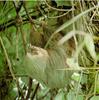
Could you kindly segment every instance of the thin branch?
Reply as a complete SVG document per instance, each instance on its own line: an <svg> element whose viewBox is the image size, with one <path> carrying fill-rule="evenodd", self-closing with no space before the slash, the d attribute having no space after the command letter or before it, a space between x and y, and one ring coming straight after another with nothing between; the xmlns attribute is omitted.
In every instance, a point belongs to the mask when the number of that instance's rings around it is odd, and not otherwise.
<svg viewBox="0 0 99 100"><path fill-rule="evenodd" d="M19 27L22 37L24 50L26 55L27 52L26 43L26 38L25 34L22 29L22 27L23 21L19 13L18 7L15 1L13 1L14 6L17 14L17 23L19 26ZM23 5L23 2L22 3Z"/></svg>
<svg viewBox="0 0 99 100"><path fill-rule="evenodd" d="M29 78L29 82L28 87L29 85L27 95L26 97L26 100L28 100L29 96L30 97L32 85L32 78Z"/></svg>
<svg viewBox="0 0 99 100"><path fill-rule="evenodd" d="M18 96L20 97L21 95L21 99L24 100L24 96L19 84L19 81L17 79L16 81L18 92Z"/></svg>
<svg viewBox="0 0 99 100"><path fill-rule="evenodd" d="M17 26L16 27L16 59L18 60L19 59L18 46L18 41L19 33L18 35L19 30Z"/></svg>
<svg viewBox="0 0 99 100"><path fill-rule="evenodd" d="M71 9L67 11L67 12L62 14L62 15L51 17L48 15L48 18L58 18L62 17L66 15L71 11L73 11Z"/></svg>
<svg viewBox="0 0 99 100"><path fill-rule="evenodd" d="M5 22L2 24L0 24L0 31L3 31L7 28L14 26L16 26L16 18L14 18L10 20L6 22ZM23 19L23 17L26 15L24 15L21 17L23 20L23 24L27 24L29 21L29 19L27 18ZM34 24L41 25L41 22L39 21L34 20ZM36 16L31 16L31 18L34 18Z"/></svg>
<svg viewBox="0 0 99 100"><path fill-rule="evenodd" d="M92 94L88 94L86 98L84 99L87 100L92 100L90 99L94 96L99 96L99 93L94 94L93 92Z"/></svg>
<svg viewBox="0 0 99 100"><path fill-rule="evenodd" d="M77 68L70 68L58 69L56 70L99 70L99 68L97 67L90 68L92 67L88 68L80 67L79 68L75 69Z"/></svg>
<svg viewBox="0 0 99 100"><path fill-rule="evenodd" d="M18 93L20 94L19 82L18 81L14 74L11 64L11 63L6 50L1 37L0 36L0 41L3 49L4 51L4 52L8 65L11 75L13 78L14 81L15 79L18 89ZM23 94L22 96L22 100L24 100Z"/></svg>
<svg viewBox="0 0 99 100"><path fill-rule="evenodd" d="M0 38L1 45L4 51L5 56L9 67L10 72L14 80L16 80L16 78L13 72L13 71L10 60L9 58L6 50L1 37Z"/></svg>
<svg viewBox="0 0 99 100"><path fill-rule="evenodd" d="M18 5L15 1L16 0L13 0L13 3L16 8L16 12L19 13L19 11L20 11L23 4L23 1L19 1Z"/></svg>
<svg viewBox="0 0 99 100"><path fill-rule="evenodd" d="M33 100L36 94L39 87L39 83L38 83L34 91L34 92L31 97L31 100Z"/></svg>
<svg viewBox="0 0 99 100"><path fill-rule="evenodd" d="M19 28L20 28L20 30L22 37L23 45L25 53L26 54L27 53L26 42L26 35L23 31L22 26L21 24Z"/></svg>
<svg viewBox="0 0 99 100"><path fill-rule="evenodd" d="M29 14L29 13L26 7L26 2L24 0L23 5L23 6L25 10L27 17L28 17L31 24L34 24L34 22L30 15Z"/></svg>
<svg viewBox="0 0 99 100"><path fill-rule="evenodd" d="M9 20L8 21L1 24L0 25L0 31L3 31L7 28L14 26L16 26L16 18L16 17ZM34 17L34 15L30 17L33 19L33 23L39 25L41 25L41 22L36 20L36 17L40 14L36 15ZM22 15L21 17L23 20L23 24L27 24L29 22L29 18L25 18L26 16L26 14ZM29 12L29 14L33 13L34 12ZM40 15L39 17L41 17Z"/></svg>
<svg viewBox="0 0 99 100"><path fill-rule="evenodd" d="M43 100L48 94L50 92L50 88L45 94L45 95L39 98L39 100Z"/></svg>
<svg viewBox="0 0 99 100"><path fill-rule="evenodd" d="M12 68L11 63L6 50L1 37L0 36L0 41L3 49L4 51L5 56L7 60L9 68L11 75L16 82L18 90L18 94L20 97L21 90L19 86L19 83L13 72ZM22 94L22 100L24 100L24 96Z"/></svg>
<svg viewBox="0 0 99 100"><path fill-rule="evenodd" d="M51 6L47 3L47 0L44 0L47 6L52 9L58 11L67 11L71 9L61 9L55 8ZM75 10L73 9L72 9L70 10Z"/></svg>
<svg viewBox="0 0 99 100"><path fill-rule="evenodd" d="M13 80L15 80L17 84L18 88L19 86L19 84L17 79L16 78L12 69L11 63L6 50L1 37L0 36L0 41L3 49L4 51L5 56L8 64L11 75L13 78ZM23 98L22 100L24 100ZM19 88L18 89L19 91ZM23 96L22 95L22 97L23 97Z"/></svg>

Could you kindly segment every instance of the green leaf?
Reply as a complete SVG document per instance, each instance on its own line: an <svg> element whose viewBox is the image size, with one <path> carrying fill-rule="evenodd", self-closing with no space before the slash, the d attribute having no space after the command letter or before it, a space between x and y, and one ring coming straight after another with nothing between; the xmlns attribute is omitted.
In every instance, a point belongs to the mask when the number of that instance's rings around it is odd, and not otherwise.
<svg viewBox="0 0 99 100"><path fill-rule="evenodd" d="M71 57L73 58L67 58L67 61L66 61L70 68L74 69L75 70L80 70L79 64L78 63L75 58Z"/></svg>
<svg viewBox="0 0 99 100"><path fill-rule="evenodd" d="M11 45L10 42L7 37L3 37L4 44L7 49L9 49Z"/></svg>
<svg viewBox="0 0 99 100"><path fill-rule="evenodd" d="M67 0L55 0L57 4L57 6L64 6L62 5L67 6L72 6L71 3L71 1Z"/></svg>
<svg viewBox="0 0 99 100"><path fill-rule="evenodd" d="M39 98L41 98L46 95L49 91L49 88L45 88L40 91L38 93Z"/></svg>
<svg viewBox="0 0 99 100"><path fill-rule="evenodd" d="M86 83L87 85L87 82L88 76L84 74L81 79L81 83L84 84Z"/></svg>
<svg viewBox="0 0 99 100"><path fill-rule="evenodd" d="M55 96L54 100L65 100L64 93L62 90L61 92L60 92Z"/></svg>
<svg viewBox="0 0 99 100"><path fill-rule="evenodd" d="M96 76L98 76L96 82L96 92L99 93L99 74Z"/></svg>
<svg viewBox="0 0 99 100"><path fill-rule="evenodd" d="M74 100L75 96L75 93L71 91L67 94L67 100Z"/></svg>
<svg viewBox="0 0 99 100"><path fill-rule="evenodd" d="M77 96L76 98L75 92L71 91L70 91L67 96L67 100L84 100L84 99L83 95L77 95Z"/></svg>
<svg viewBox="0 0 99 100"><path fill-rule="evenodd" d="M75 100L84 100L84 96L82 95L78 95L77 99Z"/></svg>
<svg viewBox="0 0 99 100"><path fill-rule="evenodd" d="M79 82L80 78L81 78L80 74L76 73L75 72L72 76L72 79L78 82Z"/></svg>
<svg viewBox="0 0 99 100"><path fill-rule="evenodd" d="M27 2L26 0L26 4L27 8L32 8L36 6L38 2L36 1L38 0L33 0L32 2L31 0Z"/></svg>
<svg viewBox="0 0 99 100"><path fill-rule="evenodd" d="M89 100L99 100L99 96L94 96Z"/></svg>
<svg viewBox="0 0 99 100"><path fill-rule="evenodd" d="M2 53L0 49L0 76L2 76L2 74L3 74L5 70L4 69L4 58Z"/></svg>

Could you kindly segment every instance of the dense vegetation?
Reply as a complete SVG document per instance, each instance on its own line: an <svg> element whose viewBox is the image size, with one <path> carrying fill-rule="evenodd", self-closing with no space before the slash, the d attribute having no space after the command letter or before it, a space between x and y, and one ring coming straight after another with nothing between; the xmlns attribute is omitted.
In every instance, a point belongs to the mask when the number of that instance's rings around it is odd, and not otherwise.
<svg viewBox="0 0 99 100"><path fill-rule="evenodd" d="M0 100L99 100L99 1L97 0L36 0L26 1L15 0L11 1L0 1Z"/></svg>

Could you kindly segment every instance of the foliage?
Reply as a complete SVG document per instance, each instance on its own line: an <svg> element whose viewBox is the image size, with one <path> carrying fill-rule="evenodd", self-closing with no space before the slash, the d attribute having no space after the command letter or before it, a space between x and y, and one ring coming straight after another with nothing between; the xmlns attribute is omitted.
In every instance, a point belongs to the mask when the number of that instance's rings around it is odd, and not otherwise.
<svg viewBox="0 0 99 100"><path fill-rule="evenodd" d="M46 0L22 1L19 0L15 1L0 1L0 88L1 86L0 93L0 100L29 100L27 99L34 100L92 100L98 100L99 98L99 42L99 34L98 36L99 30L99 20L98 22L99 16L99 1L97 0L88 1L84 0L69 0L71 1L65 0Z"/></svg>

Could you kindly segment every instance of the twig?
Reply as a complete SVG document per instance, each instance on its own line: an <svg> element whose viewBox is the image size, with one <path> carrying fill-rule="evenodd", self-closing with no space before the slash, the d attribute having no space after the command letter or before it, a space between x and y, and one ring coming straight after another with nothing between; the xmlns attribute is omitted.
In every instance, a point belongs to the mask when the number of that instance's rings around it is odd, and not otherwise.
<svg viewBox="0 0 99 100"><path fill-rule="evenodd" d="M39 98L39 100L43 100L48 94L50 92L50 88L45 94L45 95Z"/></svg>
<svg viewBox="0 0 99 100"><path fill-rule="evenodd" d="M25 53L26 54L27 53L26 42L26 35L23 31L22 26L21 24L19 28L22 36L23 45Z"/></svg>
<svg viewBox="0 0 99 100"><path fill-rule="evenodd" d="M11 63L6 50L1 37L0 36L0 40L2 47L4 51L4 52L8 65L11 75L13 78L13 80L15 80L17 84L18 88L19 86L19 83L15 76L12 69ZM19 87L18 89L19 92ZM23 97L23 96L22 95L22 97ZM23 98L23 100L24 100L24 99Z"/></svg>
<svg viewBox="0 0 99 100"><path fill-rule="evenodd" d="M71 10L69 9L61 9L55 8L49 5L46 0L44 0L47 6L52 9L58 11L66 11ZM74 10L74 9L70 9L72 10Z"/></svg>
<svg viewBox="0 0 99 100"><path fill-rule="evenodd" d="M24 0L23 5L23 6L25 10L27 17L28 17L31 24L34 24L34 22L30 15L29 14L29 13L26 7L26 2Z"/></svg>
<svg viewBox="0 0 99 100"><path fill-rule="evenodd" d="M2 23L4 24L0 24L0 31L4 31L7 27L8 28L12 26L16 26L16 18L12 18L14 19L8 20L9 21ZM24 18L26 15L25 14L21 16L23 20L23 24L27 24L29 21L29 19L28 18ZM34 24L41 25L41 22L39 21L34 20L37 19L35 17L37 16L31 16L31 18L35 18L33 20ZM32 13L34 12L29 12L29 14ZM41 16L40 15L40 17L41 17Z"/></svg>
<svg viewBox="0 0 99 100"><path fill-rule="evenodd" d="M23 1L20 0L18 4L16 6L16 2L14 2L14 3L16 7L16 12L19 12L20 11L23 4Z"/></svg>
<svg viewBox="0 0 99 100"><path fill-rule="evenodd" d="M22 35L23 44L24 48L25 54L27 53L26 44L26 37L22 29L23 20L22 19L20 15L19 16L19 12L18 8L19 8L14 0L13 2L17 15L17 23L20 27L19 28ZM23 2L22 3L23 5Z"/></svg>
<svg viewBox="0 0 99 100"><path fill-rule="evenodd" d="M76 67L74 68L70 68L58 69L56 70L99 70L98 66L96 69L95 67L91 68L86 68L80 67L76 69Z"/></svg>
<svg viewBox="0 0 99 100"><path fill-rule="evenodd" d="M62 15L51 17L48 15L48 18L58 18L62 17L66 15L71 11L73 10L72 9L68 10L65 14L64 12Z"/></svg>
<svg viewBox="0 0 99 100"><path fill-rule="evenodd" d="M18 29L19 31L18 26L16 26L16 59L18 60L19 59L18 48L18 31L19 33Z"/></svg>
<svg viewBox="0 0 99 100"><path fill-rule="evenodd" d="M32 83L32 78L29 78L29 82L28 87L29 85L27 95L26 97L26 100L28 100L29 97L31 93Z"/></svg>
<svg viewBox="0 0 99 100"><path fill-rule="evenodd" d="M31 100L33 100L36 94L39 87L39 83L38 83L34 91L34 92L31 97Z"/></svg>
<svg viewBox="0 0 99 100"><path fill-rule="evenodd" d="M95 82L94 89L94 96L96 94L96 90L97 86L98 75L99 71L98 70L95 74L95 79L94 84Z"/></svg>
<svg viewBox="0 0 99 100"><path fill-rule="evenodd" d="M20 92L19 83L14 74L12 68L11 63L6 50L1 37L0 36L0 41L3 49L4 51L4 52L8 65L11 75L13 78L13 80L15 80L18 88L18 92L19 90ZM23 94L22 96L22 100L24 100ZM18 93L20 93L19 91Z"/></svg>
<svg viewBox="0 0 99 100"><path fill-rule="evenodd" d="M88 94L86 98L84 99L87 100L92 100L90 99L94 96L99 96L99 93L94 94L93 92L92 94Z"/></svg>
<svg viewBox="0 0 99 100"><path fill-rule="evenodd" d="M13 72L12 68L11 63L6 50L1 37L0 35L0 40L2 48L3 48L6 59L9 67L10 72L14 80L16 80L16 78Z"/></svg>

